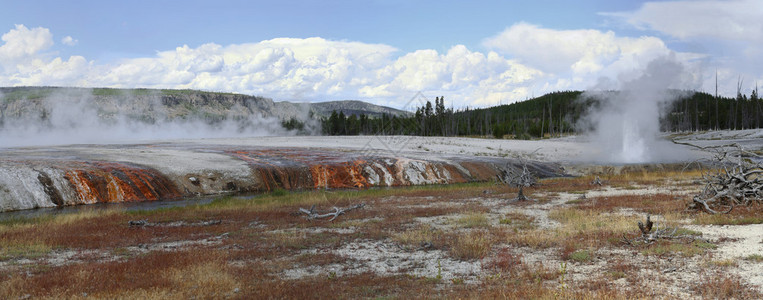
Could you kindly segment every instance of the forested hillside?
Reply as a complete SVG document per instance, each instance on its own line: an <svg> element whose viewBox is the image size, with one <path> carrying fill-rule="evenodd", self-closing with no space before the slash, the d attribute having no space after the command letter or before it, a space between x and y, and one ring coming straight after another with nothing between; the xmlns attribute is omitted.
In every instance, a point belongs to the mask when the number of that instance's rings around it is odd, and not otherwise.
<svg viewBox="0 0 763 300"><path fill-rule="evenodd" d="M523 139L558 136L577 132L581 130L578 121L590 110L595 110L602 104L599 97L593 97L581 91L566 91L552 93L528 100L507 105L476 109L469 108L457 110L446 108L444 97L436 97L434 104L428 102L417 110L413 116L403 117L384 115L378 118L372 118L365 115L347 115L335 112L329 117L323 119L323 133L329 135L388 134L434 136L492 136L498 138L519 138ZM668 104L660 121L661 131L687 131L717 129L741 129L760 128L763 120L763 102L755 90L750 96L739 94L736 98L716 97L707 93L697 92L674 91L679 99ZM602 92L602 93L615 95L618 91Z"/></svg>

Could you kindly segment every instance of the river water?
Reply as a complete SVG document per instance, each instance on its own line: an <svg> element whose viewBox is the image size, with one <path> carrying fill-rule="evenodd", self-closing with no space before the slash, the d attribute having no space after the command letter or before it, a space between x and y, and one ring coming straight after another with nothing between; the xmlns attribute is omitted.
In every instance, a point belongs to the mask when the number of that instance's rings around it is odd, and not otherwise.
<svg viewBox="0 0 763 300"><path fill-rule="evenodd" d="M147 211L167 208L209 204L218 197L199 197L177 200L153 201L113 203L99 203L87 205L79 205L59 207L29 209L16 211L0 212L0 221L7 221L17 219L27 219L69 214L93 211L117 210L130 211Z"/></svg>

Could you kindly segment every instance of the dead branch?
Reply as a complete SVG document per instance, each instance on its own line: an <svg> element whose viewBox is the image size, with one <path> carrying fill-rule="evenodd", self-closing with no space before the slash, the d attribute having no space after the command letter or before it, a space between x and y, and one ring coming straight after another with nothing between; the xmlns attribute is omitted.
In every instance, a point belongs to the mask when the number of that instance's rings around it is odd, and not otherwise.
<svg viewBox="0 0 763 300"><path fill-rule="evenodd" d="M339 216L344 214L349 211L361 208L365 206L365 203L355 205L344 208L333 207L334 210L335 211L323 214L320 214L315 211L315 204L308 210L303 208L299 208L299 211L307 215L307 218L311 220L316 219L320 219L330 217L329 221L333 221Z"/></svg>
<svg viewBox="0 0 763 300"><path fill-rule="evenodd" d="M700 209L712 214L731 212L735 206L758 204L763 203L763 157L754 153L744 150L741 146L734 144L735 149L719 148L715 149L714 161L718 167L714 171L704 172L702 181L705 185L702 192L694 196L689 206L690 209Z"/></svg>

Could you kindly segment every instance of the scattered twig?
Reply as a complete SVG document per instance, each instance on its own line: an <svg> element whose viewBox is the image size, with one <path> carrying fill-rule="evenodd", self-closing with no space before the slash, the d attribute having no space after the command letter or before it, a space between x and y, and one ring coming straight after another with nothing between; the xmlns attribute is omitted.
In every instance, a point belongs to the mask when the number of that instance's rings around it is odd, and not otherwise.
<svg viewBox="0 0 763 300"><path fill-rule="evenodd" d="M326 214L320 214L315 211L315 204L308 210L303 208L299 208L299 211L307 215L307 218L311 220L314 219L320 219L330 217L329 221L333 221L335 219L339 216L347 212L352 210L362 208L366 204L363 203L344 208L341 209L337 207L333 207L334 212L324 213Z"/></svg>

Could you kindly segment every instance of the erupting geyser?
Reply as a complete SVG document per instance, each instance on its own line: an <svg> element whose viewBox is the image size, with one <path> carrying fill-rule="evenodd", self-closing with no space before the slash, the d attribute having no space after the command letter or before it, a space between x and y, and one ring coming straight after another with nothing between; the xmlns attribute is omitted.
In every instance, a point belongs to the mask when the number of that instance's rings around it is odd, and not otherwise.
<svg viewBox="0 0 763 300"><path fill-rule="evenodd" d="M680 159L683 151L669 142L660 139L660 119L666 107L681 95L680 88L686 88L693 79L691 75L685 73L682 65L670 57L650 61L643 74L631 80L621 82L617 92L613 91L585 92L584 97L593 97L602 104L595 110L589 111L583 125L590 128L591 151L589 159L604 163L638 163L659 162Z"/></svg>

